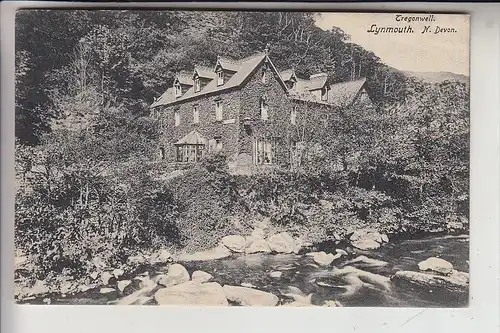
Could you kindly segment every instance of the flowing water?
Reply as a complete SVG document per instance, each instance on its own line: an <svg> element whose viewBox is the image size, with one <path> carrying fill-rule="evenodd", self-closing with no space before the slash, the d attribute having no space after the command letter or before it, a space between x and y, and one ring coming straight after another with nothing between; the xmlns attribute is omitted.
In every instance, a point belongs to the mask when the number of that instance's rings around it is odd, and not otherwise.
<svg viewBox="0 0 500 333"><path fill-rule="evenodd" d="M386 279L396 272L402 270L418 271L417 263L430 257L439 257L452 263L456 270L469 272L469 240L467 236L448 236L438 237L434 236L415 240L402 240L387 244L379 249L371 251L356 251L347 258L337 259L332 266L326 267L316 265L312 257L304 255L288 254L267 254L237 255L223 259L201 262L182 263L190 273L200 269L213 275L213 281L222 284L252 286L257 289L273 293L279 297L282 304L292 300L283 294L292 292L304 295L312 294L311 303L319 306L328 300L338 301L344 306L411 307L463 307L468 305L468 296L463 294L457 295L429 290L415 289L409 286L396 285ZM365 284L358 279L342 279L333 271L346 266L351 266L373 274L381 283ZM54 299L52 304L105 304L110 300L95 291L82 296L75 296L62 299ZM384 265L348 262L359 255L388 263ZM271 277L270 272L281 271L281 277Z"/></svg>

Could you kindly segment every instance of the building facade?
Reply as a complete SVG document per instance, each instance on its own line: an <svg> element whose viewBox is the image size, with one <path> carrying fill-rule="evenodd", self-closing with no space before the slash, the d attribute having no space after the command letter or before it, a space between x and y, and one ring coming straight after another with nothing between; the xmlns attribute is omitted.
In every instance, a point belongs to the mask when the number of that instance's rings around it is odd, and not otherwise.
<svg viewBox="0 0 500 333"><path fill-rule="evenodd" d="M291 69L280 72L276 69L266 51L240 60L219 57L214 68L196 66L192 73L181 72L175 79L173 86L151 105L151 114L161 123L162 135L160 146L160 158L174 163L193 163L199 161L207 152L224 153L229 159L229 164L236 167L246 167L283 164L288 163L293 150L300 137L298 129L306 117L316 117L327 116L335 113L342 103L351 104L358 100L371 101L365 89L365 79L329 85L327 75L322 73L311 76L308 80L298 78Z"/></svg>

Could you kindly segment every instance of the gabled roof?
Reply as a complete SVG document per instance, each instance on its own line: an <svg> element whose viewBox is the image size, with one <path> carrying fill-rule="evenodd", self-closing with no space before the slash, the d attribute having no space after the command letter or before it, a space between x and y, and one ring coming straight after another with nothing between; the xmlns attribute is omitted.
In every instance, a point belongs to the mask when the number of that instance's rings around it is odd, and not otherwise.
<svg viewBox="0 0 500 333"><path fill-rule="evenodd" d="M194 73L192 74L198 74L199 77L205 78L212 79L215 77L215 73L214 72L211 68L204 66L197 65L196 67L195 65Z"/></svg>
<svg viewBox="0 0 500 333"><path fill-rule="evenodd" d="M219 56L217 61L216 68L219 64L224 70L232 71L233 72L237 72L241 66L241 61L230 58L229 57Z"/></svg>
<svg viewBox="0 0 500 333"><path fill-rule="evenodd" d="M188 85L192 86L193 84L193 77L192 73L191 73L183 71L176 76L176 80L181 84L184 85Z"/></svg>
<svg viewBox="0 0 500 333"><path fill-rule="evenodd" d="M201 136L196 130L193 130L174 144L175 145L185 145L183 144L192 145L204 145L207 143L206 139Z"/></svg>
<svg viewBox="0 0 500 333"><path fill-rule="evenodd" d="M311 75L306 85L306 89L310 90L315 90L322 89L325 85L327 81L328 77L326 73L318 73L320 74Z"/></svg>
<svg viewBox="0 0 500 333"><path fill-rule="evenodd" d="M297 80L297 78L293 69L288 69L281 72L280 71L280 75L284 81L288 81L292 79L292 78L296 80Z"/></svg>
<svg viewBox="0 0 500 333"><path fill-rule="evenodd" d="M341 107L349 106L355 101L357 96L364 86L366 82L366 78L361 78L361 79L350 81L338 83L330 85L330 90L329 94L328 103Z"/></svg>
<svg viewBox="0 0 500 333"><path fill-rule="evenodd" d="M217 86L217 80L215 79L215 73L211 69L212 80L203 87L201 91L197 92L194 91L194 87L190 87L181 97L175 99L173 89L169 88L158 100L150 106L153 107L164 105L168 105L183 101L186 101L201 96L224 91L241 86L251 75L258 66L266 59L268 59L271 66L276 72L278 74L280 83L286 91L286 89L279 73L274 66L265 53L258 53L240 60L241 64L237 72L223 85Z"/></svg>

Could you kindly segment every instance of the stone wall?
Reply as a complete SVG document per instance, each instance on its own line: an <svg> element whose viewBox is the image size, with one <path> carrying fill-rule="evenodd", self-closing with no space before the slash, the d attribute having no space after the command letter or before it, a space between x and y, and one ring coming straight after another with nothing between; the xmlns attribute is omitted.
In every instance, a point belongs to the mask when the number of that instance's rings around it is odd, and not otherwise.
<svg viewBox="0 0 500 333"><path fill-rule="evenodd" d="M162 129L162 137L160 146L165 149L166 159L169 161L176 161L175 148L173 144L193 130L195 130L208 141L216 137L220 137L222 142L222 152L230 156L235 156L238 149L238 111L240 107L240 91L234 90L213 96L203 96L187 102L177 105L173 105L166 107L160 112L160 116ZM215 114L215 105L218 100L222 101L223 105L223 121L216 121ZM199 124L193 124L193 105L197 105L199 113ZM174 113L177 109L180 113L181 122L179 126L175 126L174 117Z"/></svg>

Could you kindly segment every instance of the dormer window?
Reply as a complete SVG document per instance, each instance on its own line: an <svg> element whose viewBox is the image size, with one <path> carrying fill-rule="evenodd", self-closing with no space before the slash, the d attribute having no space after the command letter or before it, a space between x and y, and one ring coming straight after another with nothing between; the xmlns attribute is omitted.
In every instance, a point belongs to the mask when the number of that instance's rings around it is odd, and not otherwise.
<svg viewBox="0 0 500 333"><path fill-rule="evenodd" d="M181 86L177 81L174 86L175 92L175 97L177 98L181 96L182 94L182 90Z"/></svg>
<svg viewBox="0 0 500 333"><path fill-rule="evenodd" d="M217 85L219 86L224 84L224 74L222 70L220 68L217 72Z"/></svg>
<svg viewBox="0 0 500 333"><path fill-rule="evenodd" d="M268 119L268 105L263 97L262 99L261 97L260 102L260 112L261 118L262 120L267 121Z"/></svg>
<svg viewBox="0 0 500 333"><path fill-rule="evenodd" d="M321 93L321 100L323 101L327 101L328 99L328 89L326 86L322 88Z"/></svg>
<svg viewBox="0 0 500 333"><path fill-rule="evenodd" d="M199 77L195 77L194 82L195 88L195 92L199 92L201 89L201 85Z"/></svg>

